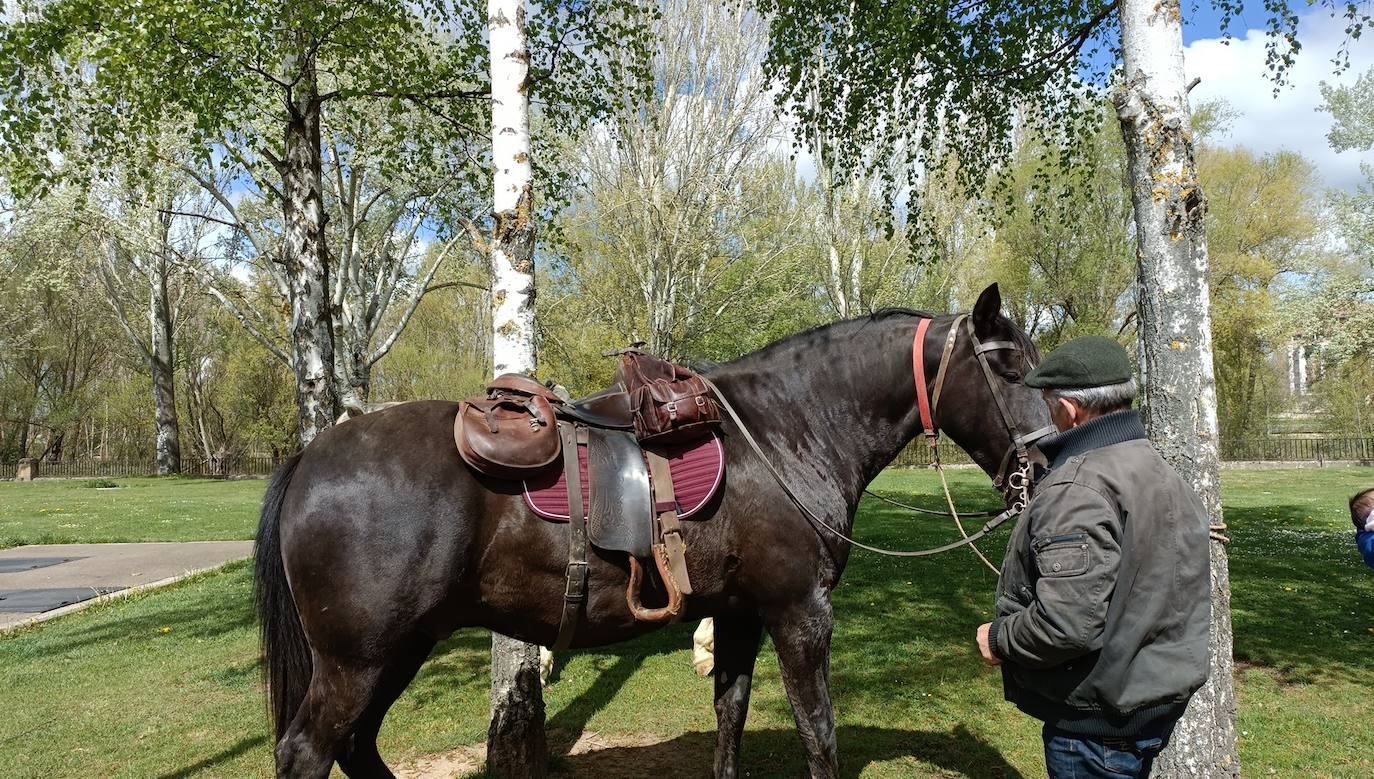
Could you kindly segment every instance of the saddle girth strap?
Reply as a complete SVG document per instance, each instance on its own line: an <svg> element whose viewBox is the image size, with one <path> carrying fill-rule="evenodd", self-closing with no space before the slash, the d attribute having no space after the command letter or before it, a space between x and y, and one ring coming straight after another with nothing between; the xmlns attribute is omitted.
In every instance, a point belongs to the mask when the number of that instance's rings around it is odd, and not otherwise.
<svg viewBox="0 0 1374 779"><path fill-rule="evenodd" d="M584 509L578 443L582 432L573 424L560 422L558 426L562 444L568 496L569 520L569 543L564 602L558 635L551 650L562 651L571 646L587 597L588 569L587 553L588 547L587 518Z"/></svg>

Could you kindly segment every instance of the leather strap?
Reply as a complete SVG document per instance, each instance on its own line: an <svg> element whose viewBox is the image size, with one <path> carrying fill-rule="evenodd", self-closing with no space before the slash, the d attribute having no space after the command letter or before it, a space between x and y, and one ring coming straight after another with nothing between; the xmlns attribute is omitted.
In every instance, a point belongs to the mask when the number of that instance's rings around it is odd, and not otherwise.
<svg viewBox="0 0 1374 779"><path fill-rule="evenodd" d="M913 343L913 372L919 411L924 433L931 448L934 449L936 445L936 436L927 388L924 349L925 338L931 322L930 318L922 318L918 324Z"/></svg>
<svg viewBox="0 0 1374 779"><path fill-rule="evenodd" d="M953 321L948 332L939 367L937 373L931 403L932 415L938 410L947 368L950 363L960 326L966 315L960 314Z"/></svg>
<svg viewBox="0 0 1374 779"><path fill-rule="evenodd" d="M983 372L988 386L999 409L1003 423L1007 430L1017 452L1018 458L1024 457L1025 451L1025 446L1021 441L1014 420L1009 411L1002 394L998 389L997 380L988 361L984 355L988 351L993 351L988 347L1005 348L1017 348L1009 342L997 342L979 343L972 322L968 321L967 328L972 341L975 345L975 353L978 357L977 361Z"/></svg>
<svg viewBox="0 0 1374 779"><path fill-rule="evenodd" d="M551 650L561 652L570 646L581 618L581 613L587 597L588 570L587 553L588 549L587 518L584 511L578 444L578 431L575 425L568 423L559 423L559 431L562 442L568 496L569 518L569 544L564 603L558 635Z"/></svg>
<svg viewBox="0 0 1374 779"><path fill-rule="evenodd" d="M988 342L979 342L975 349L975 354L983 354L991 351L1004 350L1019 350L1021 347L1010 341L988 341Z"/></svg>
<svg viewBox="0 0 1374 779"><path fill-rule="evenodd" d="M668 461L663 456L645 449L650 472L659 537L667 556L667 565L679 591L684 595L692 594L692 590L685 562L685 545L681 537L681 523L677 513L677 504Z"/></svg>

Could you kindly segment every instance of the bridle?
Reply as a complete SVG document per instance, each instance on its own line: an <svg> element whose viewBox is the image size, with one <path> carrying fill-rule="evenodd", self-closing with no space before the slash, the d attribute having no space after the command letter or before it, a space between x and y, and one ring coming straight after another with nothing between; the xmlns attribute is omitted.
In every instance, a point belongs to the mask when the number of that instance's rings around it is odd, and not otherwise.
<svg viewBox="0 0 1374 779"><path fill-rule="evenodd" d="M994 572L1001 573L976 547L965 531L960 515L955 507L938 451L939 429L934 420L946 375L961 328L966 330L973 352L1008 433L1009 444L993 477L994 486L1002 493L1011 516L1021 513L1029 503L1032 478L1029 448L1041 439L1056 432L1053 426L1046 426L1027 434L1022 434L1009 410L1001 387L988 359L988 353L1001 350L1025 352L1021 345L1009 340L981 342L968 315L959 313L952 321L944 345L932 390L928 390L925 366L925 342L932 319L921 318L913 342L913 374L921 422L933 465L940 476L949 511L960 533L980 559Z"/></svg>
<svg viewBox="0 0 1374 779"><path fill-rule="evenodd" d="M957 315L950 326L936 375L933 390L928 392L925 367L925 339L932 320L925 318L919 323L913 343L913 373L923 433L931 451L932 461L937 469L941 467L937 446L939 429L934 421L946 375L961 326L966 330L975 356L1008 434L1009 444L993 477L994 486L1002 492L1009 506L1023 510L1028 503L1031 478L1029 448L1041 439L1056 432L1052 425L1024 434L1020 433L1016 422L1009 410L1001 387L987 357L990 352L1004 350L1024 352L1023 347L1015 342L1004 340L982 342L977 336L968 314Z"/></svg>
<svg viewBox="0 0 1374 779"><path fill-rule="evenodd" d="M826 523L802 502L764 452L726 397L708 377L702 377L742 436L792 502L798 507L819 535L822 531L867 551L894 557L922 557L934 555L972 544L1024 510L1029 503L1031 484L1031 466L1028 449L1038 440L1056 431L1053 427L1045 427L1028 434L1021 434L1010 413L987 356L990 351L1022 349L1012 341L980 342L967 315L959 314L952 322L937 371L933 391L927 395L924 341L932 319L924 316L918 325L913 345L913 368L918 406L924 433L936 468L940 474L949 510L963 538L939 547L913 551L891 550L862 543ZM939 433L933 419L961 325L965 327L973 346L973 350L1008 432L1010 444L993 481L1007 501L1009 507L994 516L972 535L966 533L953 501L936 448ZM996 568L975 547L973 551L996 572ZM992 516L987 513L964 516Z"/></svg>

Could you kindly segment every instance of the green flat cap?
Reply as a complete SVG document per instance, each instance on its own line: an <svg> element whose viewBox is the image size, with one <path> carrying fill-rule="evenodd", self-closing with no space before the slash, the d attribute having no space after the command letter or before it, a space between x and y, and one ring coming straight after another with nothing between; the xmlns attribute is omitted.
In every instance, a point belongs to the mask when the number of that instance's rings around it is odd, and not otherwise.
<svg viewBox="0 0 1374 779"><path fill-rule="evenodd" d="M1068 341L1056 349L1024 378L1025 386L1040 389L1081 389L1122 383L1132 378L1134 374L1132 362L1126 350L1113 339L1101 336L1082 336Z"/></svg>

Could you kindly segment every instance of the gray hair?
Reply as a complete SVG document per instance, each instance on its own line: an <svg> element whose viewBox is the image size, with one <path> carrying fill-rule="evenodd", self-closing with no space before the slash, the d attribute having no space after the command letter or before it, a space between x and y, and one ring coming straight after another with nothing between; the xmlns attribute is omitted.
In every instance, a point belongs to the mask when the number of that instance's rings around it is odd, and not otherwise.
<svg viewBox="0 0 1374 779"><path fill-rule="evenodd" d="M1124 408L1129 408L1137 394L1137 382L1133 377L1124 382L1096 387L1069 389L1052 389L1052 394L1056 397L1074 401L1085 409L1102 413Z"/></svg>

